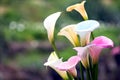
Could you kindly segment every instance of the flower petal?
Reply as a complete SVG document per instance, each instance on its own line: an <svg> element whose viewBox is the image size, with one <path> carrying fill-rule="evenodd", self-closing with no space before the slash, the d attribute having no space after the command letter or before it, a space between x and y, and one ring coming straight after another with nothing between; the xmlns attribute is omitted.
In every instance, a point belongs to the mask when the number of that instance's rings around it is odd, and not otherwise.
<svg viewBox="0 0 120 80"><path fill-rule="evenodd" d="M84 47L77 47L73 48L77 51L77 53L81 60L81 62L86 69L89 65L89 59L88 46Z"/></svg>
<svg viewBox="0 0 120 80"><path fill-rule="evenodd" d="M106 48L113 47L113 41L110 39L104 36L98 36L100 37L96 37L91 43L91 44L95 44L97 46L101 46L99 47Z"/></svg>
<svg viewBox="0 0 120 80"><path fill-rule="evenodd" d="M62 63L62 59L59 59L56 53L54 52L52 52L49 57L47 61L47 62L43 65L53 67L57 64Z"/></svg>
<svg viewBox="0 0 120 80"><path fill-rule="evenodd" d="M98 61L100 54L102 50L102 48L98 46L94 45L90 45L88 49L89 51L90 57L91 55L92 63L95 64L98 62Z"/></svg>
<svg viewBox="0 0 120 80"><path fill-rule="evenodd" d="M74 28L77 26L74 24L66 26L63 28L62 28L58 34L59 35L64 36L69 39L71 43L75 46L79 46L80 45L78 37L74 30Z"/></svg>
<svg viewBox="0 0 120 80"><path fill-rule="evenodd" d="M77 56L72 56L72 57L68 59L68 61L60 63L60 64L56 66L57 68L61 70L66 71L76 66L76 65L80 60L81 59Z"/></svg>
<svg viewBox="0 0 120 80"><path fill-rule="evenodd" d="M68 70L68 71L72 76L77 77L77 72L76 67L74 67Z"/></svg>
<svg viewBox="0 0 120 80"><path fill-rule="evenodd" d="M70 11L74 10L73 9L79 12L86 21L88 18L88 16L84 7L84 5L86 1L82 1L81 3L70 6L65 10Z"/></svg>
<svg viewBox="0 0 120 80"><path fill-rule="evenodd" d="M53 14L52 14L45 19L44 22L44 26L46 29L48 34L48 38L51 44L54 39L54 32L55 24L61 13L62 12L57 12Z"/></svg>
<svg viewBox="0 0 120 80"><path fill-rule="evenodd" d="M81 59L77 56L72 56L72 57L68 59L68 61L61 63L56 66L56 68L60 69L59 70L71 72L69 73L73 75L73 76L77 76L77 73L75 67L80 60Z"/></svg>
<svg viewBox="0 0 120 80"><path fill-rule="evenodd" d="M99 22L95 20L85 20L87 21L83 21L77 24L76 31L79 31L80 29L81 32L86 31L92 31L99 27Z"/></svg>

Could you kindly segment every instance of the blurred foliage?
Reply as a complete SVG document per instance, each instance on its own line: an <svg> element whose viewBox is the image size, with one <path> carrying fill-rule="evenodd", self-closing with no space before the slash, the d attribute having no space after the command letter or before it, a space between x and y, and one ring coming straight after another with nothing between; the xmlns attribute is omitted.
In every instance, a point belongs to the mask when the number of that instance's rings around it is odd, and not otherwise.
<svg viewBox="0 0 120 80"><path fill-rule="evenodd" d="M5 39L8 41L31 41L36 39L39 40L47 39L46 35L47 35L45 30L42 25L42 23L36 23L30 22L18 23L14 21L10 23L9 28L5 28L4 31Z"/></svg>
<svg viewBox="0 0 120 80"><path fill-rule="evenodd" d="M67 12L65 11L68 6L74 4L75 4L82 1L82 0L45 0L0 0L0 28L6 31L2 31L5 33L5 39L6 37L7 41L12 40L23 41L29 39L27 40L40 39L45 39L45 36L43 36L47 34L43 33L43 25L41 25L46 16L57 11L64 11L57 23L57 26L62 26L62 27L68 24L72 23L76 23L81 21L82 19L81 15L75 11L69 12ZM112 24L118 24L120 21L120 14L119 16L120 10L119 5L120 1L119 0L113 1L115 0L87 0L87 1L85 5L87 11L89 16L89 19L94 19L106 22ZM14 22L14 21L19 25L19 23L25 27L25 30L21 31L17 31L17 29L13 30L10 30L9 28L12 22ZM41 28L36 31L34 28L35 25L36 27L36 23L41 26L38 27ZM19 28L19 26L17 27Z"/></svg>
<svg viewBox="0 0 120 80"><path fill-rule="evenodd" d="M102 36L100 35L106 36L113 40L114 44L114 46L119 46L120 42L120 32L119 31L120 27L117 27L113 25L101 23L101 24L100 28L96 30L92 33L94 33L94 36L98 37L96 36Z"/></svg>
<svg viewBox="0 0 120 80"><path fill-rule="evenodd" d="M1 16L0 20L4 23L8 23L8 24L12 21L19 21L23 20L32 21L43 21L45 17L54 12L59 11L65 11L68 6L82 1L83 0L61 0L63 1L59 0L0 0L0 8L2 11L0 12ZM118 22L119 18L120 18L119 14L120 10L119 5L120 1L119 0L113 1L115 0L87 0L86 4L85 5L87 11L90 19L95 19L104 21L109 22ZM81 18L81 17L78 12L72 11L74 12L68 13L65 12L66 15L67 13L68 17L70 17L75 20L80 20ZM66 18L65 15L64 17Z"/></svg>
<svg viewBox="0 0 120 80"><path fill-rule="evenodd" d="M43 54L44 53L36 50L30 50L32 51L28 51L24 53L17 53L18 55L13 59L8 59L4 60L5 65L6 64L13 63L13 62L19 66L25 68L29 67L30 68L39 68L37 69L42 68L43 68L43 62L46 57L46 56L47 55ZM33 55L33 53L34 53L34 54ZM24 54L24 55L23 56L23 54ZM28 54L29 54L29 55L28 56Z"/></svg>

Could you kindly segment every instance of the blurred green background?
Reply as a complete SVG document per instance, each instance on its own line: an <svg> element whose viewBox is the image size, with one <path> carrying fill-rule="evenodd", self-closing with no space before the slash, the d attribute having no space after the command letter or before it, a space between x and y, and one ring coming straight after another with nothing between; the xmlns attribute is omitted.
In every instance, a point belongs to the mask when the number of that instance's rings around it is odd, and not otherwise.
<svg viewBox="0 0 120 80"><path fill-rule="evenodd" d="M83 1L81 0L0 0L0 80L57 80L52 76L57 76L56 74L52 74L50 70L43 66L44 62L46 62L48 57L52 50L51 46L48 41L46 31L43 26L43 22L46 17L51 14L58 11L62 11L63 12L56 24L56 32L55 30L56 42L57 46L60 52L60 56L64 58L64 60L68 59L71 55L75 55L76 54L74 50L72 50L72 46L66 38L62 37L57 38L57 32L63 27L70 24L74 24L79 22L83 20L80 14L75 11L70 12L66 12L66 8L71 5ZM103 35L108 37L112 39L114 42L115 47L120 45L120 0L86 0L85 7L89 17L89 19L94 19L99 21L101 25L100 24L100 28L94 31L94 36L98 36ZM100 65L99 80L120 80L119 76L117 76L120 69L118 71L119 66L116 62L115 57L110 54L111 49L106 49L108 50L104 50L103 54L100 59ZM112 77L107 77L110 76Z"/></svg>

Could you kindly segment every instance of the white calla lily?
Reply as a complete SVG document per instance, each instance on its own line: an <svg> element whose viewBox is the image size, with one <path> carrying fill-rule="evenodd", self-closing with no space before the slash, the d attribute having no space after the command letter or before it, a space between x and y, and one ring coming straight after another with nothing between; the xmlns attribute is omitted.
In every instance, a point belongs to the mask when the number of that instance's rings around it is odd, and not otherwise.
<svg viewBox="0 0 120 80"><path fill-rule="evenodd" d="M90 42L89 39L90 41L90 35L92 31L99 27L99 22L95 20L85 20L87 21L83 21L77 24L75 30L76 33L79 34L80 38L81 46L84 46Z"/></svg>
<svg viewBox="0 0 120 80"><path fill-rule="evenodd" d="M44 26L47 31L48 37L48 38L51 44L54 40L54 32L55 24L61 13L62 12L57 12L55 13L54 13L48 16L44 21Z"/></svg>
<svg viewBox="0 0 120 80"><path fill-rule="evenodd" d="M54 52L52 52L49 57L47 61L44 65L44 66L48 66L55 70L63 79L67 79L68 77L67 76L67 72L66 71L62 71L56 68L56 66L60 64L61 62L62 64L62 59L59 59L56 53Z"/></svg>

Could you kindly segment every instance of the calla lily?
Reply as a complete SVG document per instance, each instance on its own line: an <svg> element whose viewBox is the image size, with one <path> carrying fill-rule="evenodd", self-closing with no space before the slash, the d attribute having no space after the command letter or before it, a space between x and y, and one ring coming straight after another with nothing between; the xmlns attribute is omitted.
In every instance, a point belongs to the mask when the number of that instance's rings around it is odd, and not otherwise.
<svg viewBox="0 0 120 80"><path fill-rule="evenodd" d="M74 48L78 53L78 55L81 59L81 61L84 67L87 68L89 65L89 59L88 59L90 54L90 56L91 56L93 64L96 64L98 61L100 53L103 48L108 48L113 47L113 43L112 40L104 36L99 36L101 37L96 37L90 44L84 47L78 47Z"/></svg>
<svg viewBox="0 0 120 80"><path fill-rule="evenodd" d="M63 28L62 28L58 34L58 35L63 36L64 36L69 39L71 43L75 46L79 46L80 44L77 34L74 30L76 25L74 24L66 26Z"/></svg>
<svg viewBox="0 0 120 80"><path fill-rule="evenodd" d="M77 63L80 61L80 57L76 56L72 56L72 57L67 60L69 61L63 62L61 63L56 66L56 68L62 71L67 71L68 72L75 77L77 76L77 72L75 66L76 68Z"/></svg>
<svg viewBox="0 0 120 80"><path fill-rule="evenodd" d="M63 79L68 79L66 71L62 71L56 68L55 66L60 64L61 62L62 64L62 59L59 59L56 53L54 52L52 52L49 57L47 61L44 65L44 66L48 66L55 70Z"/></svg>
<svg viewBox="0 0 120 80"><path fill-rule="evenodd" d="M90 55L92 58L93 63L97 63L99 58L100 53L103 48L109 48L113 47L113 41L110 39L104 36L98 36L100 37L96 37L91 43L92 45L89 47Z"/></svg>
<svg viewBox="0 0 120 80"><path fill-rule="evenodd" d="M54 32L55 24L61 13L62 12L57 12L53 14L52 14L45 19L44 22L44 27L46 28L48 36L48 38L51 44L54 40Z"/></svg>
<svg viewBox="0 0 120 80"><path fill-rule="evenodd" d="M81 58L81 62L86 69L89 65L89 56L87 48L89 48L87 46L85 47L77 47L73 48L77 51L78 56Z"/></svg>
<svg viewBox="0 0 120 80"><path fill-rule="evenodd" d="M91 32L97 28L99 27L99 22L95 20L85 20L87 21L83 21L77 24L75 30L76 33L79 34L80 38L81 46L84 46L89 43L90 37Z"/></svg>
<svg viewBox="0 0 120 80"><path fill-rule="evenodd" d="M66 9L66 10L70 12L70 11L75 10L79 12L85 20L88 20L88 16L84 7L84 5L86 1L82 1L81 3L70 6Z"/></svg>

